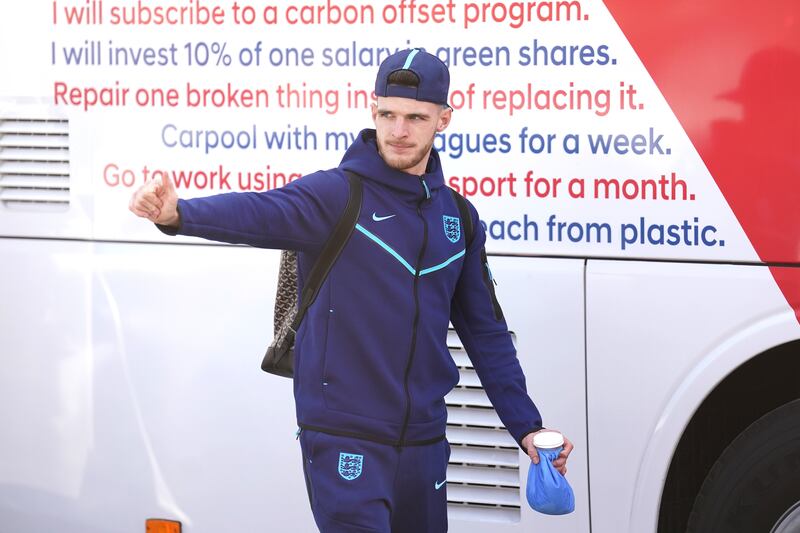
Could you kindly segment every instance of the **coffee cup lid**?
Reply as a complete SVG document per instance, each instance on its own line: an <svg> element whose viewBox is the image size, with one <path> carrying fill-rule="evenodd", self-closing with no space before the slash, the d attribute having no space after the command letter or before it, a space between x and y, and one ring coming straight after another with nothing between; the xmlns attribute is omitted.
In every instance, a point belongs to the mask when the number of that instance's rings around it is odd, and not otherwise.
<svg viewBox="0 0 800 533"><path fill-rule="evenodd" d="M561 447L564 443L564 439L562 434L556 431L544 431L534 435L533 441L533 445L538 448L548 449Z"/></svg>

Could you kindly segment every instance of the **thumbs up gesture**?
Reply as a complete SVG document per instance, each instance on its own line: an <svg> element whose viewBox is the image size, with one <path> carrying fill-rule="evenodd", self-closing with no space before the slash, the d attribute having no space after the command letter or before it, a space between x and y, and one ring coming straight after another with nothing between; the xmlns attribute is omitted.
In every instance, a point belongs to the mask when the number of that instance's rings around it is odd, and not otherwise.
<svg viewBox="0 0 800 533"><path fill-rule="evenodd" d="M177 204L178 196L173 183L169 177L162 174L162 178L149 181L138 188L132 196L129 205L129 210L138 216L158 224L177 227L179 223L179 214L177 210Z"/></svg>

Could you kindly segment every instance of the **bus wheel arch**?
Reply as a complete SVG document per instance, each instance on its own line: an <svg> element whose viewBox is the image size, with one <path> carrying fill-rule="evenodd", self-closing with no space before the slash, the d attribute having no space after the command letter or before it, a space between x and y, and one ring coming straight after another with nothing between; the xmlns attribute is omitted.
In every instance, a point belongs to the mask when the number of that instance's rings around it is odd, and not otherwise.
<svg viewBox="0 0 800 533"><path fill-rule="evenodd" d="M793 341L770 349L743 363L718 384L697 409L686 427L674 452L663 489L658 520L658 533L685 531L690 521L694 528L720 510L713 505L723 487L719 479L729 479L730 462L748 453L758 444L758 434L772 435L775 430L768 429L787 417L786 412L800 413L800 341ZM771 519L778 527L782 513L787 513L785 520L795 520L793 508L790 503ZM800 455L797 467L800 472ZM751 479L748 483L758 483Z"/></svg>

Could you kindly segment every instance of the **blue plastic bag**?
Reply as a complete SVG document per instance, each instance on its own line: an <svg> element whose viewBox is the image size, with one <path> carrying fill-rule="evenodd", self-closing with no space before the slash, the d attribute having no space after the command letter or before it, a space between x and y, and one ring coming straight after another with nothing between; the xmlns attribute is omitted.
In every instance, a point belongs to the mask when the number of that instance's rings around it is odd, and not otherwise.
<svg viewBox="0 0 800 533"><path fill-rule="evenodd" d="M539 449L538 452L540 460L538 464L531 463L529 468L526 494L529 505L535 510L541 513L551 515L561 515L573 512L575 507L574 494L572 489L565 477L551 464L557 458L563 447L550 449Z"/></svg>

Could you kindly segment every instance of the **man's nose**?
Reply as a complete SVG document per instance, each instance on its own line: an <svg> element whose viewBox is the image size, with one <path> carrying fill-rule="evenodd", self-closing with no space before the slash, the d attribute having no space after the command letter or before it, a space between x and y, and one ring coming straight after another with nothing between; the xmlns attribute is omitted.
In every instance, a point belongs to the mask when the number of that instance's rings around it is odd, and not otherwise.
<svg viewBox="0 0 800 533"><path fill-rule="evenodd" d="M392 136L396 138L402 138L408 135L407 123L403 117L397 117L394 122L392 128Z"/></svg>

